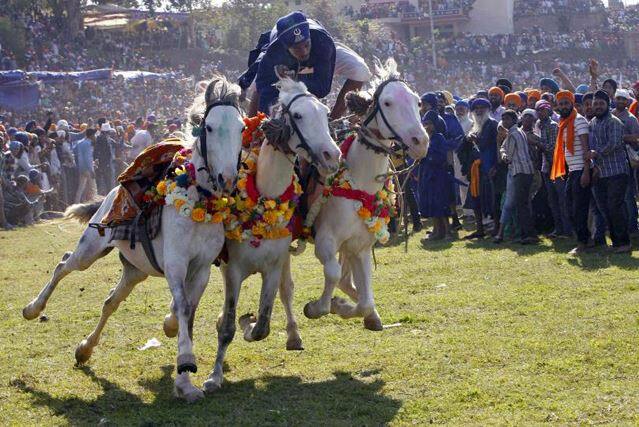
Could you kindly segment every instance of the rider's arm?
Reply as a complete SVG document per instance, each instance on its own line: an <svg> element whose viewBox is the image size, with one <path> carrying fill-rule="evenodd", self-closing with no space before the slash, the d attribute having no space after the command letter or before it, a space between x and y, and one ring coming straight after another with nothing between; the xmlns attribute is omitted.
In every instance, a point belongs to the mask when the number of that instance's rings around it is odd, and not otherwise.
<svg viewBox="0 0 639 427"><path fill-rule="evenodd" d="M259 100L259 93L256 88L256 90L254 90L250 99L250 103L248 109L248 117L252 117L256 116L258 112Z"/></svg>
<svg viewBox="0 0 639 427"><path fill-rule="evenodd" d="M362 57L345 45L339 42L335 42L336 55L335 64L335 75L339 76L347 80L341 90L331 113L331 118L334 119L341 117L344 113L345 109L345 96L349 91L358 90L363 86L363 83L368 81L373 76Z"/></svg>
<svg viewBox="0 0 639 427"><path fill-rule="evenodd" d="M337 119L343 116L346 108L345 101L345 96L348 92L352 91L356 91L362 88L363 82L348 79L344 84L338 95L334 106L329 117L333 120Z"/></svg>

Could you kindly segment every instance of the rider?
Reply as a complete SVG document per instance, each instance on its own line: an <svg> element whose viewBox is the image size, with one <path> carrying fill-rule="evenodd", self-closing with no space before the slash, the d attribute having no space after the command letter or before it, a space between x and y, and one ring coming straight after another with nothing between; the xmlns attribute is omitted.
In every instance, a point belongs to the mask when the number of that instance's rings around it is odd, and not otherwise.
<svg viewBox="0 0 639 427"><path fill-rule="evenodd" d="M330 94L334 73L346 78L331 113L331 118L340 118L345 109L344 98L347 92L360 89L372 76L368 67L362 58L346 46L334 41L328 31L317 22L307 18L303 13L298 11L280 18L272 30L261 35L256 47L249 55L249 69L239 78L239 84L245 92L254 82L255 89L249 109L249 116L255 115L258 110L269 114L272 105L278 100L278 90L274 85L278 80L278 75L285 75L303 82L311 93L321 99Z"/></svg>

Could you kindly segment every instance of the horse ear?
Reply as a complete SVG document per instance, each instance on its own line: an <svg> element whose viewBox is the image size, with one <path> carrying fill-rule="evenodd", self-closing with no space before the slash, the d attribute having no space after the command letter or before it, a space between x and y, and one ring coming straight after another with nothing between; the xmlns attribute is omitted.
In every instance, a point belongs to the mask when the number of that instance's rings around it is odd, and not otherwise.
<svg viewBox="0 0 639 427"><path fill-rule="evenodd" d="M198 81L196 89L197 93L200 93L205 92L208 86L208 83L205 81Z"/></svg>
<svg viewBox="0 0 639 427"><path fill-rule="evenodd" d="M285 153L290 153L291 149L288 145L291 135L291 129L284 119L280 118L269 118L271 119L264 120L261 125L261 129L267 141L277 149Z"/></svg>
<svg viewBox="0 0 639 427"><path fill-rule="evenodd" d="M345 101L347 108L350 112L359 116L364 116L368 111L372 103L373 99L366 92L360 91L352 91L347 93L345 97Z"/></svg>

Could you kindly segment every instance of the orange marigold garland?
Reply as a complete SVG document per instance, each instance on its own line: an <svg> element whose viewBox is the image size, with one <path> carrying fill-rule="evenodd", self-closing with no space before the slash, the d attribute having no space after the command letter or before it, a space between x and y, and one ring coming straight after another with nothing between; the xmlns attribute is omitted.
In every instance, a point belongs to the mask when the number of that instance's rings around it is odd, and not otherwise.
<svg viewBox="0 0 639 427"><path fill-rule="evenodd" d="M258 144L264 137L262 132L259 128L266 115L261 113L254 117L244 119L246 127L242 134L244 148L248 155L243 161L238 176L237 188L231 209L231 214L225 219L226 237L233 240L242 241L250 239L252 245L259 246L261 239L277 239L291 236L293 224L292 219L302 193L302 189L295 174L293 176L290 185L283 194L274 199L269 199L260 195L256 185L257 161L260 150Z"/></svg>
<svg viewBox="0 0 639 427"><path fill-rule="evenodd" d="M189 218L195 222L222 223L230 214L234 199L229 196L217 197L198 189L195 180L195 168L190 160L192 153L190 149L183 149L175 154L170 170L165 179L161 180L147 191L144 197L145 201L162 205L172 206L178 211L179 215Z"/></svg>

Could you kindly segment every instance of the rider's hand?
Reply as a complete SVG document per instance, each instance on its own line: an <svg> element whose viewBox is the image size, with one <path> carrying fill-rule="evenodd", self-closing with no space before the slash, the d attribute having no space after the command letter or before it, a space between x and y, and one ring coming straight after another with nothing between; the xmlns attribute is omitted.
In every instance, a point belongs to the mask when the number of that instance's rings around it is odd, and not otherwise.
<svg viewBox="0 0 639 427"><path fill-rule="evenodd" d="M280 65L276 66L276 72L279 76L283 78L286 77L293 79L295 78L295 71L290 69L287 66L283 65Z"/></svg>

